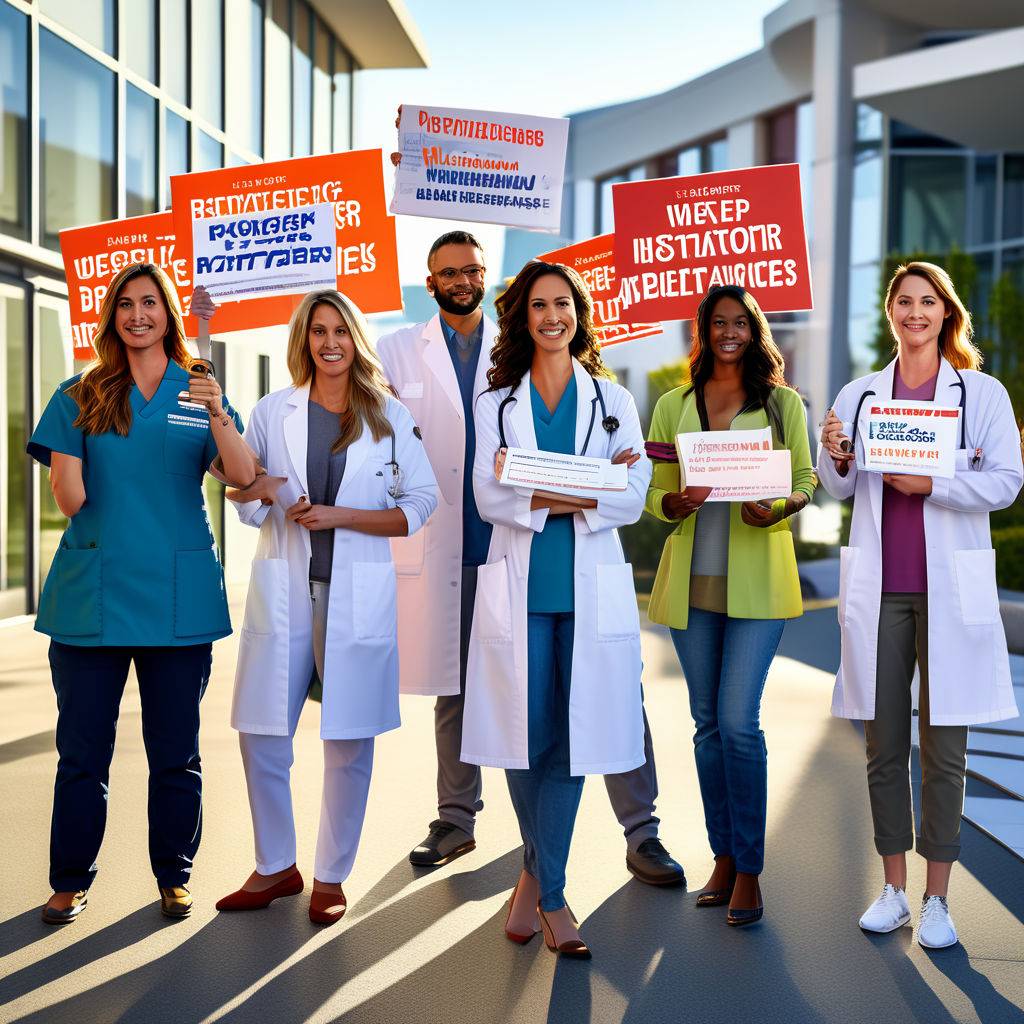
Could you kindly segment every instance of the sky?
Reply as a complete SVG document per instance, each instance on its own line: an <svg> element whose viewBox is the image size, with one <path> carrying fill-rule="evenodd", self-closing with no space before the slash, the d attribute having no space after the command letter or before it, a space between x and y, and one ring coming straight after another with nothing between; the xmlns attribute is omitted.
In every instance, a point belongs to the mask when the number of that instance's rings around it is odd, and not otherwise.
<svg viewBox="0 0 1024 1024"><path fill-rule="evenodd" d="M783 0L655 0L520 0L515 6L490 0L474 4L429 0L404 0L426 44L430 67L418 70L360 71L356 94L356 148L396 148L395 113L401 102L556 116L658 94L762 47L762 19ZM424 280L426 251L434 237L460 224L402 216L398 221L399 272L404 285ZM496 281L504 229L492 226L467 224L488 251L489 278Z"/></svg>

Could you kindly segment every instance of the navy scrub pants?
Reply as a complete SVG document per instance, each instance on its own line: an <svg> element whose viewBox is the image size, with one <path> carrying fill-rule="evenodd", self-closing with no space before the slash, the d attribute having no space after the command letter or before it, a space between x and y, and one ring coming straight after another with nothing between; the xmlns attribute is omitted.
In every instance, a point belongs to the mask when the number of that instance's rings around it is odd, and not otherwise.
<svg viewBox="0 0 1024 1024"><path fill-rule="evenodd" d="M56 739L58 758L51 829L50 883L54 892L88 890L97 872L96 862L105 829L110 761L113 754L119 706L132 661L135 665L141 697L143 736L149 767L149 848L152 870L161 888L187 884L201 835L201 769L199 751L199 705L209 679L212 662L211 643L171 647L85 647L68 645L52 640L48 651L58 708Z"/></svg>

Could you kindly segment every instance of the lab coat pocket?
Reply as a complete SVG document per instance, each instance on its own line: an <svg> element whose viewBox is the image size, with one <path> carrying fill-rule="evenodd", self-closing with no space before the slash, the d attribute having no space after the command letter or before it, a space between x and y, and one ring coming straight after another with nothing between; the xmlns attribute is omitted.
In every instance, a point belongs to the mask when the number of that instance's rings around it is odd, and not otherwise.
<svg viewBox="0 0 1024 1024"><path fill-rule="evenodd" d="M849 546L840 548L840 569L839 592L837 615L840 626L844 626L852 576L856 566L859 548Z"/></svg>
<svg viewBox="0 0 1024 1024"><path fill-rule="evenodd" d="M94 636L100 634L102 629L101 606L101 592L102 568L101 551L98 547L75 549L61 544L56 553L40 598L36 624L40 630L52 635L75 636Z"/></svg>
<svg viewBox="0 0 1024 1024"><path fill-rule="evenodd" d="M396 581L394 565L389 561L383 562L355 562L352 566L354 623L356 639L361 640L394 640L396 635Z"/></svg>
<svg viewBox="0 0 1024 1024"><path fill-rule="evenodd" d="M482 643L510 643L512 639L512 613L507 559L503 558L499 561L481 565L478 569L473 628L474 636Z"/></svg>
<svg viewBox="0 0 1024 1024"><path fill-rule="evenodd" d="M392 538L391 545L396 574L400 576L418 576L422 573L425 554L425 544L426 530L422 528L410 536Z"/></svg>
<svg viewBox="0 0 1024 1024"><path fill-rule="evenodd" d="M597 591L597 637L599 641L619 640L639 635L639 613L631 563L621 564L597 564L596 569Z"/></svg>
<svg viewBox="0 0 1024 1024"><path fill-rule="evenodd" d="M222 566L213 547L199 550L179 550L175 554L174 609L174 636L179 637L202 636L231 630L228 612Z"/></svg>
<svg viewBox="0 0 1024 1024"><path fill-rule="evenodd" d="M202 462L207 438L209 434L208 420L204 412L201 419L197 416L169 414L164 441L164 469L169 474L199 477L203 476L207 468Z"/></svg>
<svg viewBox="0 0 1024 1024"><path fill-rule="evenodd" d="M243 631L253 635L267 635L282 630L287 634L289 573L287 559L265 558L253 561L245 608Z"/></svg>
<svg viewBox="0 0 1024 1024"><path fill-rule="evenodd" d="M968 626L994 624L1000 616L995 573L995 552L993 548L984 549L958 550L954 551L957 586L963 623Z"/></svg>

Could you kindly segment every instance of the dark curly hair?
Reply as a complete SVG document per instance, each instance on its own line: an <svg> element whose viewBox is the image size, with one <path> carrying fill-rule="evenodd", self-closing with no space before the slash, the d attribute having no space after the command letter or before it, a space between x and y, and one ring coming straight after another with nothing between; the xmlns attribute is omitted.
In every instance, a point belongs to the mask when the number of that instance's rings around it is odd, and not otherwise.
<svg viewBox="0 0 1024 1024"><path fill-rule="evenodd" d="M488 370L487 379L491 391L506 387L516 388L531 365L534 352L534 342L527 325L528 301L535 282L542 277L552 275L561 277L568 285L573 299L577 321L577 330L569 344L570 355L576 358L592 377L612 377L602 360L593 322L593 305L587 286L576 271L566 266L534 260L528 263L495 301L498 317L499 332L492 351L492 367Z"/></svg>

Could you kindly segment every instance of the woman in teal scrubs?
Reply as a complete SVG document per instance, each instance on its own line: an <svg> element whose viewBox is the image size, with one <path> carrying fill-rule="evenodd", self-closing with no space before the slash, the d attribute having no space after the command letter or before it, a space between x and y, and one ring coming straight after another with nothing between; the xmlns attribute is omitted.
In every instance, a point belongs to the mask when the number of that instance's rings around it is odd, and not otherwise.
<svg viewBox="0 0 1024 1024"><path fill-rule="evenodd" d="M104 830L108 779L120 700L132 661L136 668L142 707L143 734L149 765L149 849L165 915L187 917L193 902L186 886L201 834L201 773L198 747L199 703L210 675L212 642L231 633L222 570L204 506L202 478L219 454L226 478L245 487L255 479L255 461L241 437L242 425L212 377L190 377L181 314L172 284L158 267L141 263L127 267L114 278L102 305L94 342L97 357L84 373L62 383L50 400L28 444L28 453L50 469L50 483L58 507L70 519L42 590L35 629L52 636L49 655L58 708L57 747L59 755L51 830L50 882L54 892L43 912L44 921L57 924L74 920L85 907ZM193 311L208 318L215 308L202 288L193 297Z"/></svg>

